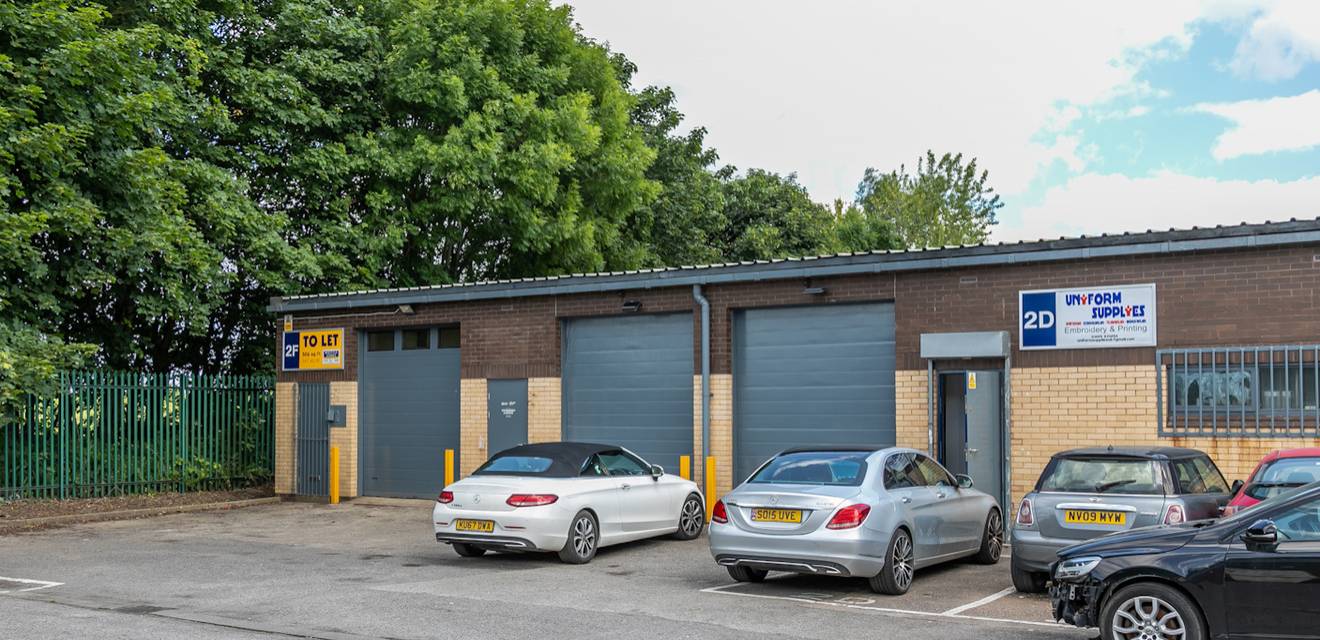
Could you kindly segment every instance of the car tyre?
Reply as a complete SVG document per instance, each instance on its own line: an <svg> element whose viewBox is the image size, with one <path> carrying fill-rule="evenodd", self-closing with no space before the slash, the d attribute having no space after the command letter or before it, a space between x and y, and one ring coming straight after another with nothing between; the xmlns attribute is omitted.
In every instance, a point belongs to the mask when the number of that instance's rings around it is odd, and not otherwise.
<svg viewBox="0 0 1320 640"><path fill-rule="evenodd" d="M569 525L568 536L564 546L558 553L560 560L568 564L585 564L591 561L595 556L599 546L599 528L597 520L589 511L584 510L577 513Z"/></svg>
<svg viewBox="0 0 1320 640"><path fill-rule="evenodd" d="M913 581L915 566L914 546L911 536L905 529L899 528L893 534L887 548L885 565L878 575L868 580L869 587L875 592L886 595L902 595L907 592Z"/></svg>
<svg viewBox="0 0 1320 640"><path fill-rule="evenodd" d="M1018 566L1016 562L1010 562L1011 567L1010 572L1013 585L1018 592L1023 593L1041 593L1045 591L1048 578L1048 574L1041 572L1037 572L1029 571Z"/></svg>
<svg viewBox="0 0 1320 640"><path fill-rule="evenodd" d="M757 583L761 582L769 575L767 570L753 568L742 566L727 566L726 568L731 578L738 582L744 582Z"/></svg>
<svg viewBox="0 0 1320 640"><path fill-rule="evenodd" d="M486 554L487 550L483 548L478 547L465 543L455 542L450 545L459 556L467 558L481 557Z"/></svg>
<svg viewBox="0 0 1320 640"><path fill-rule="evenodd" d="M693 492L685 499L680 512L677 531L672 536L679 540L693 540L700 536L705 525L705 509L700 496Z"/></svg>
<svg viewBox="0 0 1320 640"><path fill-rule="evenodd" d="M977 564L990 565L997 564L1001 556L1004 539L1004 529L1002 516L997 508L991 510L987 516L983 531L980 549L973 559Z"/></svg>
<svg viewBox="0 0 1320 640"><path fill-rule="evenodd" d="M1144 629L1146 637L1165 638L1176 637L1182 640L1206 640L1204 618L1196 604L1182 592L1170 586L1153 582L1143 582L1124 587L1107 599L1100 614L1101 639L1117 639L1141 636Z"/></svg>

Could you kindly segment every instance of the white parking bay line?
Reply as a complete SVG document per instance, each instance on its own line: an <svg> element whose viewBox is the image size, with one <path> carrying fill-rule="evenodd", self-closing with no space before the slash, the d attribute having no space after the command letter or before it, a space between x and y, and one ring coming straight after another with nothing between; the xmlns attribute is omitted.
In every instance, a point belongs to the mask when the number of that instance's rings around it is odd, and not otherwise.
<svg viewBox="0 0 1320 640"><path fill-rule="evenodd" d="M1003 623L1019 625L1023 624L1058 629L1066 626L1055 622L1029 621L1012 619L962 615L945 612L932 612L873 606L859 603L797 597L754 594L727 590L742 583L735 583L726 585L701 589L700 592L713 593L722 595L796 602L807 604L832 606L841 608L863 610L912 616ZM1001 593L993 597L1002 597Z"/></svg>
<svg viewBox="0 0 1320 640"><path fill-rule="evenodd" d="M14 585L8 583L15 583L19 585L28 585L21 588L12 588L0 589L0 594L4 594L26 592L34 591L62 585L64 583L46 581L4 577L0 575L0 585L11 587Z"/></svg>
<svg viewBox="0 0 1320 640"><path fill-rule="evenodd" d="M943 612L944 615L956 615L969 610L977 608L990 603L1012 593L1016 590L1013 586L1001 591L967 604L952 608Z"/></svg>

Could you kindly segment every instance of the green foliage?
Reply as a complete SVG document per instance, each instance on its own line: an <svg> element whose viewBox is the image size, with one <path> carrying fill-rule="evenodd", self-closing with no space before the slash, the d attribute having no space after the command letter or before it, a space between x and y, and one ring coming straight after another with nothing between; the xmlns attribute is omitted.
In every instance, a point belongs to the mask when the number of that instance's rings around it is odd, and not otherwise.
<svg viewBox="0 0 1320 640"><path fill-rule="evenodd" d="M729 223L716 240L726 259L734 261L823 254L834 250L833 217L824 205L812 201L806 189L798 183L795 174L783 175L752 168L745 175L734 178L724 183L725 215Z"/></svg>
<svg viewBox="0 0 1320 640"><path fill-rule="evenodd" d="M1004 205L987 183L989 175L984 171L978 174L976 159L971 159L964 163L962 154L945 154L938 159L929 150L924 158L919 159L915 174L909 174L905 165L894 171L883 174L868 168L858 188L856 199L866 217L891 223L901 245L907 249L981 243L988 237L990 226L996 223L996 211Z"/></svg>
<svg viewBox="0 0 1320 640"><path fill-rule="evenodd" d="M14 421L23 410L29 393L48 394L55 390L59 371L79 367L94 353L94 346L85 344L65 344L56 338L39 332L31 327L15 321L0 319L0 426Z"/></svg>

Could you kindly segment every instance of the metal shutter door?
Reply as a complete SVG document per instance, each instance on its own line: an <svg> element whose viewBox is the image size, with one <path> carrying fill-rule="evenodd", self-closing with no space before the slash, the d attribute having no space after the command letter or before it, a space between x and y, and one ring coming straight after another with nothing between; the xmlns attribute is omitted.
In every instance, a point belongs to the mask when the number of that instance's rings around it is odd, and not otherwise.
<svg viewBox="0 0 1320 640"><path fill-rule="evenodd" d="M694 370L693 315L683 314L621 316L567 320L564 326L562 391L565 440L621 445L672 473L677 473L679 456L693 453L693 374Z"/></svg>
<svg viewBox="0 0 1320 640"><path fill-rule="evenodd" d="M742 310L734 313L734 357L735 483L740 483L766 459L784 449L801 446L893 446L895 442L895 320L893 304L882 303Z"/></svg>
<svg viewBox="0 0 1320 640"><path fill-rule="evenodd" d="M454 348L400 351L396 339L396 349L392 351L363 351L360 435L363 495L430 498L438 494L444 479L444 449L454 449L457 466L460 440L460 349Z"/></svg>

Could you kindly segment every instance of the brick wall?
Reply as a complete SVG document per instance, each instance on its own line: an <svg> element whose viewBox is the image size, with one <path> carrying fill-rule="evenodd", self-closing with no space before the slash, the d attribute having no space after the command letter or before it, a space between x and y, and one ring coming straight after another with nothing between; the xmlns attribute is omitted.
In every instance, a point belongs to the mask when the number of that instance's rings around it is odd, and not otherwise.
<svg viewBox="0 0 1320 640"><path fill-rule="evenodd" d="M561 381L559 377L528 378L528 428L529 442L552 442L561 440L561 416L562 412Z"/></svg>
<svg viewBox="0 0 1320 640"><path fill-rule="evenodd" d="M927 393L927 372L923 370L896 371L896 445L925 451L929 450L929 440Z"/></svg>
<svg viewBox="0 0 1320 640"><path fill-rule="evenodd" d="M488 384L486 378L462 378L460 388L460 450L457 454L460 469L455 475L455 479L460 479L469 475L488 458Z"/></svg>
<svg viewBox="0 0 1320 640"><path fill-rule="evenodd" d="M288 382L276 383L275 416L275 493L286 495L293 494L296 489L295 479L296 449L296 424L297 384Z"/></svg>
<svg viewBox="0 0 1320 640"><path fill-rule="evenodd" d="M345 427L330 427L330 446L339 448L340 458L340 478L339 482L341 498L349 498L358 496L358 386L356 382L342 381L330 383L330 404L335 405L344 405L346 409Z"/></svg>

